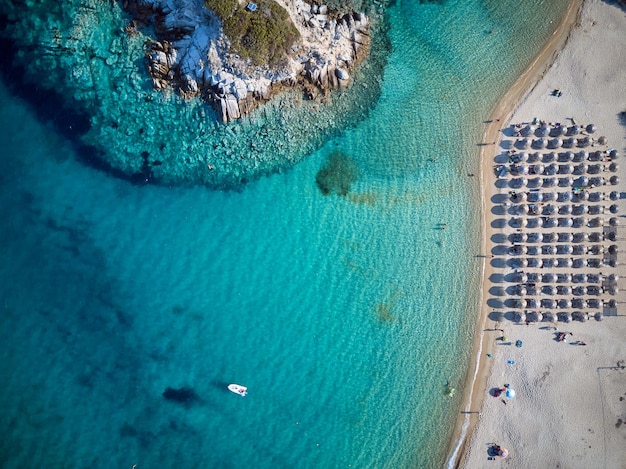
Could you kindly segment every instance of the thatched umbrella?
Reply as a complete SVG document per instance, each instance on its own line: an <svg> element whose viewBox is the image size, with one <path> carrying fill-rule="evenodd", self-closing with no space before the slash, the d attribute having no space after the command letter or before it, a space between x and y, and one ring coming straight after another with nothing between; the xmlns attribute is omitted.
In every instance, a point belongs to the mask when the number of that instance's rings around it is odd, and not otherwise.
<svg viewBox="0 0 626 469"><path fill-rule="evenodd" d="M619 165L617 163L613 162L611 163L610 163L608 167L609 171L613 172L617 172L619 168Z"/></svg>
<svg viewBox="0 0 626 469"><path fill-rule="evenodd" d="M618 185L619 183L619 177L617 176L611 176L610 180L609 180L611 185Z"/></svg>
<svg viewBox="0 0 626 469"><path fill-rule="evenodd" d="M581 163L575 166L575 168L574 173L578 175L583 175L587 173L589 168L589 165L585 163Z"/></svg>
<svg viewBox="0 0 626 469"><path fill-rule="evenodd" d="M613 160L617 159L619 156L619 154L617 150L613 149L614 150L610 150L609 155L610 159Z"/></svg>
<svg viewBox="0 0 626 469"><path fill-rule="evenodd" d="M543 196L541 192L529 192L528 195L527 200L528 198L528 202L535 203L541 202L543 200Z"/></svg>
<svg viewBox="0 0 626 469"><path fill-rule="evenodd" d="M576 143L576 139L571 137L568 137L563 140L562 146L565 148L573 148Z"/></svg>
<svg viewBox="0 0 626 469"><path fill-rule="evenodd" d="M544 245L542 248L542 252L547 255L552 255L556 254L556 247L553 245Z"/></svg>
<svg viewBox="0 0 626 469"><path fill-rule="evenodd" d="M568 215L572 214L572 206L568 204L567 205L563 205L559 208L558 213L561 215Z"/></svg>
<svg viewBox="0 0 626 469"><path fill-rule="evenodd" d="M592 165L588 165L588 167L587 172L590 174L599 174L602 170L602 169L601 165L597 164L590 164Z"/></svg>
<svg viewBox="0 0 626 469"><path fill-rule="evenodd" d="M555 322L556 318L556 317L553 312L548 311L544 311L543 314L543 321L551 322Z"/></svg>
<svg viewBox="0 0 626 469"><path fill-rule="evenodd" d="M559 138L555 138L550 141L551 148L560 148L563 144L563 140Z"/></svg>
<svg viewBox="0 0 626 469"><path fill-rule="evenodd" d="M588 124L586 128L586 131L591 134L594 133L597 129L595 125L593 124Z"/></svg>
<svg viewBox="0 0 626 469"><path fill-rule="evenodd" d="M539 301L535 298L527 298L526 301L527 308L535 308L539 307Z"/></svg>
<svg viewBox="0 0 626 469"><path fill-rule="evenodd" d="M587 147L591 145L591 140L587 137L582 137L584 138L579 138L577 141L577 145L580 147Z"/></svg>
<svg viewBox="0 0 626 469"><path fill-rule="evenodd" d="M619 291L619 289L615 286L611 286L607 287L607 292L611 295L617 295Z"/></svg>
<svg viewBox="0 0 626 469"><path fill-rule="evenodd" d="M616 285L618 280L619 280L619 276L615 274L610 274L607 278L607 279L610 285L611 284Z"/></svg>
<svg viewBox="0 0 626 469"><path fill-rule="evenodd" d="M543 219L541 218L531 218L528 225L531 228L539 228L543 226Z"/></svg>
<svg viewBox="0 0 626 469"><path fill-rule="evenodd" d="M545 283L554 283L555 281L555 275L552 273L546 273L542 275L542 282Z"/></svg>
<svg viewBox="0 0 626 469"><path fill-rule="evenodd" d="M526 218L512 218L510 222L510 225L515 228L522 228L526 226L528 222Z"/></svg>
<svg viewBox="0 0 626 469"><path fill-rule="evenodd" d="M601 304L599 300L594 298L590 299L587 299L587 307L590 308L597 309L601 308Z"/></svg>
<svg viewBox="0 0 626 469"><path fill-rule="evenodd" d="M559 260L557 262L557 266L560 267L571 267L574 265L574 261L568 257L566 258L559 258Z"/></svg>
<svg viewBox="0 0 626 469"><path fill-rule="evenodd" d="M598 296L602 293L601 289L602 288L597 285L590 285L586 287L586 294L589 295L593 295Z"/></svg>
<svg viewBox="0 0 626 469"><path fill-rule="evenodd" d="M540 161L540 157L541 155L537 152L533 152L535 153L530 153L528 157L528 163L535 163Z"/></svg>
<svg viewBox="0 0 626 469"><path fill-rule="evenodd" d="M589 202L599 202L603 200L604 198L604 193L602 192L590 192L589 195ZM592 210L594 209L590 208L590 212L594 211ZM600 213L602 213L603 207L600 211Z"/></svg>
<svg viewBox="0 0 626 469"><path fill-rule="evenodd" d="M558 300L558 308L561 309L570 309L572 306L572 302L568 299L562 299Z"/></svg>
<svg viewBox="0 0 626 469"><path fill-rule="evenodd" d="M597 141L600 145L605 145L607 144L607 140L605 136L600 136Z"/></svg>
<svg viewBox="0 0 626 469"><path fill-rule="evenodd" d="M556 200L557 197L556 193L552 192L546 192L544 193L543 194L543 201L546 202L552 201Z"/></svg>
<svg viewBox="0 0 626 469"><path fill-rule="evenodd" d="M557 241L560 242L570 243L573 241L574 237L574 235L573 234L568 232L567 233L563 232L565 233L559 233L558 236Z"/></svg>
<svg viewBox="0 0 626 469"><path fill-rule="evenodd" d="M616 308L617 304L616 300L614 299L610 299L606 304L607 307L610 308Z"/></svg>
<svg viewBox="0 0 626 469"><path fill-rule="evenodd" d="M586 205L582 204L578 205L574 205L572 208L572 214L575 215L582 215L588 213L588 208Z"/></svg>
<svg viewBox="0 0 626 469"><path fill-rule="evenodd" d="M587 233L583 232L575 232L577 233L573 233L573 242L577 243L581 243L586 242L590 239Z"/></svg>
<svg viewBox="0 0 626 469"><path fill-rule="evenodd" d="M588 209L588 213L591 215L599 215L603 213L604 213L604 207L600 205L590 205Z"/></svg>
<svg viewBox="0 0 626 469"><path fill-rule="evenodd" d="M603 247L600 245L591 245L588 249L589 253L590 253L593 255L598 255L602 254L603 250Z"/></svg>
<svg viewBox="0 0 626 469"><path fill-rule="evenodd" d="M554 300L550 299L541 299L541 302L542 308L548 309L552 309L555 308L556 304L556 303Z"/></svg>
<svg viewBox="0 0 626 469"><path fill-rule="evenodd" d="M585 254L585 246L581 244L577 244L573 246L572 247L572 255L580 256Z"/></svg>
<svg viewBox="0 0 626 469"><path fill-rule="evenodd" d="M577 268L583 268L587 266L587 262L586 259L582 258L577 258L573 260L573 262L572 267Z"/></svg>
<svg viewBox="0 0 626 469"><path fill-rule="evenodd" d="M558 247L557 253L562 254L571 255L573 252L573 247L570 245L563 245Z"/></svg>
<svg viewBox="0 0 626 469"><path fill-rule="evenodd" d="M528 267L535 268L540 268L543 266L543 262L538 258L534 258L530 257L532 258L528 258Z"/></svg>
<svg viewBox="0 0 626 469"><path fill-rule="evenodd" d="M587 282L590 283L600 283L601 279L601 278L599 275L595 274L587 274Z"/></svg>
<svg viewBox="0 0 626 469"><path fill-rule="evenodd" d="M615 201L620 199L620 193L616 191L611 191L609 197L611 201Z"/></svg>
<svg viewBox="0 0 626 469"><path fill-rule="evenodd" d="M527 250L526 246L522 245L513 245L509 250L509 254L514 255L523 255L527 253Z"/></svg>
<svg viewBox="0 0 626 469"><path fill-rule="evenodd" d="M516 211L517 215L524 215L528 214L529 210L529 208L527 204L521 204L517 206Z"/></svg>
<svg viewBox="0 0 626 469"><path fill-rule="evenodd" d="M564 178L559 178L559 184L558 182L559 187L568 187L572 186L574 182L574 178L570 177L562 177ZM567 200L571 200L571 194L567 193L569 196Z"/></svg>
<svg viewBox="0 0 626 469"><path fill-rule="evenodd" d="M572 275L570 274L557 274L557 283L571 283L572 279Z"/></svg>
<svg viewBox="0 0 626 469"><path fill-rule="evenodd" d="M574 320L584 322L587 320L587 316L585 313L579 312L573 312L572 315L572 320Z"/></svg>
<svg viewBox="0 0 626 469"><path fill-rule="evenodd" d="M528 267L528 260L525 258L516 258L511 261L511 263L512 267L517 268L524 268Z"/></svg>
<svg viewBox="0 0 626 469"><path fill-rule="evenodd" d="M573 283L586 283L587 281L587 275L585 274L574 274L572 278Z"/></svg>
<svg viewBox="0 0 626 469"><path fill-rule="evenodd" d="M607 232L606 238L611 241L616 241L617 239L617 234L614 232L609 232L608 234Z"/></svg>
<svg viewBox="0 0 626 469"><path fill-rule="evenodd" d="M598 232L593 232L589 234L588 235L588 240L593 243L597 243L602 241L602 234Z"/></svg>
<svg viewBox="0 0 626 469"><path fill-rule="evenodd" d="M541 290L542 294L549 295L553 295L556 293L556 289L554 286L550 285L544 285Z"/></svg>
<svg viewBox="0 0 626 469"><path fill-rule="evenodd" d="M573 219L573 227L575 228L579 228L584 227L587 225L588 221L585 217L577 217Z"/></svg>
<svg viewBox="0 0 626 469"><path fill-rule="evenodd" d="M565 227L572 227L573 225L573 219L571 218L559 218L558 221L558 226Z"/></svg>
<svg viewBox="0 0 626 469"><path fill-rule="evenodd" d="M541 164L533 164L531 168L533 173L539 175L543 174L545 169L543 165Z"/></svg>
<svg viewBox="0 0 626 469"><path fill-rule="evenodd" d="M541 242L541 233L539 233L535 231L531 232L533 233L528 233L528 235L527 242L532 243L537 243Z"/></svg>
<svg viewBox="0 0 626 469"><path fill-rule="evenodd" d="M561 312L562 313L558 313L557 316L559 321L567 323L571 322L571 316L569 313Z"/></svg>
<svg viewBox="0 0 626 469"><path fill-rule="evenodd" d="M581 298L574 298L572 301L572 307L577 309L581 309L585 307L585 301Z"/></svg>
<svg viewBox="0 0 626 469"><path fill-rule="evenodd" d="M567 285L563 286L562 286L558 289L560 294L568 296L571 295L571 291L572 291L571 287Z"/></svg>
<svg viewBox="0 0 626 469"><path fill-rule="evenodd" d="M529 148L530 144L530 142L528 138L524 138L520 140L519 141L519 147L523 149L525 149Z"/></svg>
<svg viewBox="0 0 626 469"><path fill-rule="evenodd" d="M598 227L602 225L602 221L601 218L597 217L596 218L592 218L589 222L589 226L594 227Z"/></svg>
<svg viewBox="0 0 626 469"><path fill-rule="evenodd" d="M550 127L546 125L544 125L537 129L536 134L541 137L545 137L549 136L550 132Z"/></svg>
<svg viewBox="0 0 626 469"><path fill-rule="evenodd" d="M562 192L558 194L557 200L560 202L567 202L571 201L572 197L572 193L568 191L569 192Z"/></svg>
<svg viewBox="0 0 626 469"><path fill-rule="evenodd" d="M547 139L543 138L538 138L533 141L533 145L535 148L544 149L546 148L548 143Z"/></svg>
<svg viewBox="0 0 626 469"><path fill-rule="evenodd" d="M599 268L602 266L602 262L600 259L596 259L592 258L587 260L588 267L595 268Z"/></svg>
<svg viewBox="0 0 626 469"><path fill-rule="evenodd" d="M606 263L607 265L611 267L615 267L617 266L617 262L616 259L609 259ZM599 265L598 267L600 267Z"/></svg>
<svg viewBox="0 0 626 469"><path fill-rule="evenodd" d="M555 153L551 152L543 155L543 161L544 163L548 163L552 162L556 160L556 156Z"/></svg>
<svg viewBox="0 0 626 469"><path fill-rule="evenodd" d="M598 312L594 314L594 319L597 321L602 321L603 319L603 314L602 312Z"/></svg>
<svg viewBox="0 0 626 469"><path fill-rule="evenodd" d="M556 237L555 233L551 233L550 232L546 233L543 233L542 235L542 239L543 243L550 243L555 242Z"/></svg>
<svg viewBox="0 0 626 469"><path fill-rule="evenodd" d="M531 189L537 189L542 187L543 183L542 179L540 178L533 178L528 181L527 187Z"/></svg>
<svg viewBox="0 0 626 469"><path fill-rule="evenodd" d="M618 253L618 249L617 245L610 245L608 249L609 254L613 255L617 255Z"/></svg>
<svg viewBox="0 0 626 469"><path fill-rule="evenodd" d="M556 174L558 170L558 165L554 163L551 163L544 168L544 174L547 175L551 176Z"/></svg>
<svg viewBox="0 0 626 469"><path fill-rule="evenodd" d="M509 197L512 202L515 203L520 203L525 201L528 195L524 192L520 192L514 191L509 193Z"/></svg>
<svg viewBox="0 0 626 469"><path fill-rule="evenodd" d="M515 312L514 315L514 321L517 322L525 322L525 313L523 312Z"/></svg>
<svg viewBox="0 0 626 469"><path fill-rule="evenodd" d="M520 233L516 232L509 235L509 240L514 243L521 243L526 242L527 238L527 234L525 233Z"/></svg>
<svg viewBox="0 0 626 469"><path fill-rule="evenodd" d="M559 174L570 174L574 172L574 165L570 164L561 164L559 170Z"/></svg>
<svg viewBox="0 0 626 469"><path fill-rule="evenodd" d="M569 127L568 131L568 135L578 135L580 132L580 127L576 125L572 125L574 126Z"/></svg>
<svg viewBox="0 0 626 469"><path fill-rule="evenodd" d="M551 204L550 204L543 206L543 212L542 210L543 215L549 216L552 215L556 214L557 212L558 211L556 206Z"/></svg>
<svg viewBox="0 0 626 469"><path fill-rule="evenodd" d="M602 177L593 177L589 179L590 186L595 186L593 187L601 186L605 185L606 182L604 178Z"/></svg>
<svg viewBox="0 0 626 469"><path fill-rule="evenodd" d="M535 311L530 311L526 313L526 320L530 322L539 322L540 320L538 313Z"/></svg>
<svg viewBox="0 0 626 469"><path fill-rule="evenodd" d="M549 268L557 266L556 265L556 260L552 258L547 258L542 260L544 268L547 267Z"/></svg>
<svg viewBox="0 0 626 469"><path fill-rule="evenodd" d="M619 224L619 220L617 218L613 217L614 218L610 218L609 221L610 226L618 226Z"/></svg>
<svg viewBox="0 0 626 469"><path fill-rule="evenodd" d="M597 162L602 160L603 158L603 156L601 152L599 151L593 151L589 153L588 158L589 161Z"/></svg>
<svg viewBox="0 0 626 469"><path fill-rule="evenodd" d="M577 162L581 162L586 160L588 156L588 154L585 150L575 153L575 155L572 161Z"/></svg>
<svg viewBox="0 0 626 469"><path fill-rule="evenodd" d="M584 296L586 293L586 288L583 286L577 286L572 289L572 294L578 296ZM579 307L575 305L574 305L574 307ZM576 299L572 300L575 301L576 301Z"/></svg>
<svg viewBox="0 0 626 469"><path fill-rule="evenodd" d="M548 228L552 228L557 226L557 219L552 217L548 217L544 220L544 224L543 226Z"/></svg>
<svg viewBox="0 0 626 469"><path fill-rule="evenodd" d="M539 254L539 250L538 246L534 245L530 245L528 246L527 247L527 255L532 256L537 255Z"/></svg>
<svg viewBox="0 0 626 469"><path fill-rule="evenodd" d="M617 204L614 204L609 207L609 211L613 214L617 214L619 212L619 208Z"/></svg>

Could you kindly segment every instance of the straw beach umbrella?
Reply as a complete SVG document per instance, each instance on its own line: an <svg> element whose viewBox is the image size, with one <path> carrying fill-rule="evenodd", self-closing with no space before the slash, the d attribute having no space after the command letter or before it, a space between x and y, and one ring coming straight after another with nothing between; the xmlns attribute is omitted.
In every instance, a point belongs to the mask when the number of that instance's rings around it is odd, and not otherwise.
<svg viewBox="0 0 626 469"><path fill-rule="evenodd" d="M547 273L542 275L542 282L545 283L554 283L555 281L555 275L551 273Z"/></svg>
<svg viewBox="0 0 626 469"><path fill-rule="evenodd" d="M619 154L617 150L613 149L609 151L609 156L611 160L614 160L618 158L619 156Z"/></svg>
<svg viewBox="0 0 626 469"><path fill-rule="evenodd" d="M609 181L611 185L618 185L619 183L619 177L617 176L611 176L610 180Z"/></svg>
<svg viewBox="0 0 626 469"><path fill-rule="evenodd" d="M595 132L597 130L595 125L593 124L588 124L586 128L586 131L591 134Z"/></svg>

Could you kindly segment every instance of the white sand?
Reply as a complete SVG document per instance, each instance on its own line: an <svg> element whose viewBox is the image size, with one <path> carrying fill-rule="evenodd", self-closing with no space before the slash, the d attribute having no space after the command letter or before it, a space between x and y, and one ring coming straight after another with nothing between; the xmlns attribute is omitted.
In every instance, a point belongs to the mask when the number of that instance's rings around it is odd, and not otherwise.
<svg viewBox="0 0 626 469"><path fill-rule="evenodd" d="M619 361L626 363L626 252L626 218L622 223L619 233L620 265L609 273L619 274L618 316L608 316L601 322L592 321L555 324L559 330L573 333L566 343L554 341L554 330L548 330L549 324L520 325L506 319L498 324L484 316L479 331L482 341L479 371L473 386L473 398L467 409L481 414L470 414L477 420L461 452L459 467L476 468L503 466L518 468L626 468L626 370L616 366ZM626 109L626 7L604 0L585 0L579 19L553 65L509 117L506 98L494 112L494 117L501 117L500 125L530 121L534 118L571 125L571 116L580 124L596 123L598 130L594 137L607 136L610 147L620 152L618 176L626 182L626 121L620 122L618 114ZM492 218L489 190L494 187L493 154L484 153L483 182L487 191L485 205L487 226ZM502 387L506 382L517 391L517 398L505 402L489 394L490 389ZM489 459L487 450L493 442L509 449L510 457ZM501 344L496 339L501 333L489 330L503 328L510 341L523 340L523 348ZM490 252L494 230L487 228L485 252ZM491 269L487 263L484 288L489 289ZM621 216L626 214L626 199L618 202ZM560 99L549 94L555 88L563 92ZM535 79L530 73L525 86L532 86ZM575 340L585 341L586 346L570 345ZM487 130L485 141L494 141ZM622 181L614 190L624 190ZM507 360L515 360L515 365L508 365ZM485 303L483 312L490 311ZM490 299L487 292L483 301Z"/></svg>

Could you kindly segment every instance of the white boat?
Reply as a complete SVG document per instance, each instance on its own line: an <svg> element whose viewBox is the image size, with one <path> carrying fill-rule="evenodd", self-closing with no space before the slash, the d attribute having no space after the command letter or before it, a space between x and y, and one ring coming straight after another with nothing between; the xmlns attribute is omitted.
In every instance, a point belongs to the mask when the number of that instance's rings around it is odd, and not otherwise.
<svg viewBox="0 0 626 469"><path fill-rule="evenodd" d="M241 385L235 384L228 384L228 389L232 392L242 396L246 396L247 392L247 387Z"/></svg>

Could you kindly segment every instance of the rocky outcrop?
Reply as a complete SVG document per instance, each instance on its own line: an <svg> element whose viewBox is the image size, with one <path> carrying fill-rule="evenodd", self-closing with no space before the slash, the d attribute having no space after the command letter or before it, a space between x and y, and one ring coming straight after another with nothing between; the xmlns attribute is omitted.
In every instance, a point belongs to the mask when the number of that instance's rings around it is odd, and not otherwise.
<svg viewBox="0 0 626 469"><path fill-rule="evenodd" d="M287 10L301 37L293 46L287 64L281 67L255 66L230 52L228 39L224 35L219 21L204 5L202 0L128 0L124 5L135 17L134 24L140 27L153 21L157 37L146 42L146 56L149 73L156 89L174 88L186 99L199 96L214 104L223 121L232 121L248 114L260 103L267 101L278 91L286 87L302 86L311 100L325 95L330 89L349 87L353 68L369 54L369 20L364 14L350 13L337 18L331 16L328 7L309 4L301 0L277 0Z"/></svg>

